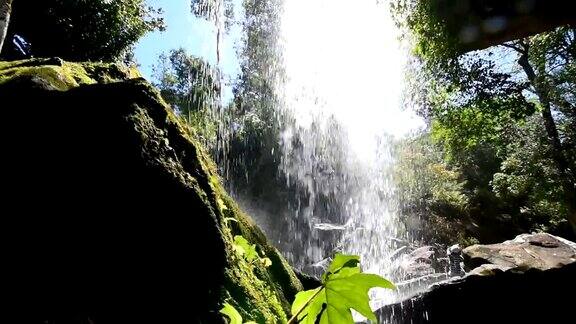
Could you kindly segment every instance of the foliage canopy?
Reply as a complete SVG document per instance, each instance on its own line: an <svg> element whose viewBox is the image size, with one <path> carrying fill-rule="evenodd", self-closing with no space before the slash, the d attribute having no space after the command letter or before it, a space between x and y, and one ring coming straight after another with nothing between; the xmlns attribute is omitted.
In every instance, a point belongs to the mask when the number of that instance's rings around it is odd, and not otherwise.
<svg viewBox="0 0 576 324"><path fill-rule="evenodd" d="M26 1L14 1L9 35L18 35L31 44L31 54L37 57L59 57L66 60L75 61L113 61L121 59L129 52L138 39L148 32L158 29L163 30L164 26L161 10L148 6L144 0L44 0L36 1L32 4ZM9 56L15 53L5 53Z"/></svg>

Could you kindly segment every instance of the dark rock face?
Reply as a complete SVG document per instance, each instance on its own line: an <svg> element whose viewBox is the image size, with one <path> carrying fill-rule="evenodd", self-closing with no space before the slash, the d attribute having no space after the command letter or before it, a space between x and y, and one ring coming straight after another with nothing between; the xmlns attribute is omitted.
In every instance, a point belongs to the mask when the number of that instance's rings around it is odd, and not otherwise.
<svg viewBox="0 0 576 324"><path fill-rule="evenodd" d="M464 52L482 49L509 41L541 33L563 25L576 25L576 6L572 1L558 0L433 0L439 20L444 22L449 33L460 42Z"/></svg>
<svg viewBox="0 0 576 324"><path fill-rule="evenodd" d="M224 321L217 312L224 299L236 305L240 311L250 310L257 319L285 318L285 305L301 287L294 274L276 250L269 246L259 229L235 207L222 190L216 174L211 171L209 160L152 87L146 81L119 72L118 68L86 66L62 63L53 66L40 60L8 65L0 61L0 100L2 108L3 214L1 225L3 235L1 287L4 303L0 321L6 323L117 323L156 322L218 323ZM275 263L270 268L251 271L231 251L230 241L233 234L241 234L257 245ZM223 225L223 217L236 218L235 230ZM270 300L257 299L265 294Z"/></svg>
<svg viewBox="0 0 576 324"><path fill-rule="evenodd" d="M302 284L304 290L309 290L317 288L321 286L322 284L321 280L315 277L302 272L296 269L294 269L295 274Z"/></svg>
<svg viewBox="0 0 576 324"><path fill-rule="evenodd" d="M434 285L425 293L404 302L384 307L377 312L381 323L569 323L574 321L574 301L576 297L576 244L547 234L519 235L512 241L491 245L475 245L464 250L465 258L468 262L467 267L478 266L462 278Z"/></svg>

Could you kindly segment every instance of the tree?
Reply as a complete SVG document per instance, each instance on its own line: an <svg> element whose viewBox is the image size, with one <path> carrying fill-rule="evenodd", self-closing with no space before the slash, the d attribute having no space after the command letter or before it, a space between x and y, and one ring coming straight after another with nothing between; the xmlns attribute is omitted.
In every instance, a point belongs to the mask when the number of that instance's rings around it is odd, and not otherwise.
<svg viewBox="0 0 576 324"><path fill-rule="evenodd" d="M540 42L540 36L516 41L506 45L521 54L518 61L531 85L534 93L538 98L541 108L541 113L550 147L552 158L559 172L568 210L568 218L576 233L576 178L574 174L574 166L570 166L566 153L571 150L562 142L558 127L552 113L554 108L560 112L565 114L564 118L568 119L569 124L576 125L576 105L557 93L556 87L552 84L553 79L549 73L550 69L557 69L561 66L569 67L575 64L576 55L576 29L561 28L543 37L555 38L567 43L566 49L547 42Z"/></svg>
<svg viewBox="0 0 576 324"><path fill-rule="evenodd" d="M474 172L467 172L466 168L479 170L476 174L483 175L479 182L467 181L478 192L490 190L490 195L484 197L483 205L487 205L488 201L497 201L508 214L514 208L513 214L520 215L520 211L532 211L543 210L536 205L561 206L553 209L569 220L576 234L576 192L574 131L576 127L576 99L574 94L576 85L576 30L572 27L561 27L549 32L507 43L486 50L462 54L458 40L450 36L443 21L439 20L431 1L409 0L399 0L394 8L398 23L415 45L417 68L412 78L417 90L411 97L420 100L421 113L428 117L433 137L445 146L445 156L452 165L460 167L465 175L473 176ZM538 151L524 152L535 165L539 165L540 175L529 173L537 169L525 166L511 167L522 152L514 142L527 137L545 146L521 146L526 149ZM531 183L538 192L526 193L519 195L501 195L503 183ZM495 158L481 162L472 158L479 149L488 149ZM515 201L503 201L505 196ZM559 190L551 190L552 183ZM539 177L545 174L550 178Z"/></svg>
<svg viewBox="0 0 576 324"><path fill-rule="evenodd" d="M164 26L160 9L155 9L146 5L144 0L45 0L37 1L32 4L25 1L15 1L12 12L12 18L8 33L11 38L17 35L23 38L31 44L32 55L39 57L49 57L56 56L66 60L75 61L112 61L122 59L123 55L147 32L158 29L162 30ZM2 57L10 59L15 58L16 54L5 50Z"/></svg>
<svg viewBox="0 0 576 324"><path fill-rule="evenodd" d="M394 178L397 189L397 197L401 203L399 211L402 215L401 219L412 237L421 238L429 244L434 243L449 245L456 243L467 245L480 235L466 229L471 227L470 202L473 198L466 189L467 184L466 175L457 167L452 166L444 160L442 146L434 143L429 132L423 132L398 141L395 145L395 155L397 159L394 170Z"/></svg>
<svg viewBox="0 0 576 324"><path fill-rule="evenodd" d="M514 125L504 150L503 157L499 170L493 176L491 183L492 188L498 199L510 206L514 206L520 213L516 215L517 223L521 223L533 225L533 229L540 229L548 231L554 231L569 232L565 216L568 212L567 205L564 201L565 197L561 183L564 179L557 169L550 153L550 145L540 116L534 115L527 120L523 125Z"/></svg>
<svg viewBox="0 0 576 324"><path fill-rule="evenodd" d="M215 145L217 129L216 115L220 109L220 87L219 72L201 59L188 55L184 49L180 48L165 54L161 54L154 68L155 86L159 88L162 96L183 119L196 129L198 135L209 149L213 149Z"/></svg>
<svg viewBox="0 0 576 324"><path fill-rule="evenodd" d="M2 50L4 41L6 37L8 28L8 25L10 21L10 17L12 8L12 0L0 0L0 53Z"/></svg>

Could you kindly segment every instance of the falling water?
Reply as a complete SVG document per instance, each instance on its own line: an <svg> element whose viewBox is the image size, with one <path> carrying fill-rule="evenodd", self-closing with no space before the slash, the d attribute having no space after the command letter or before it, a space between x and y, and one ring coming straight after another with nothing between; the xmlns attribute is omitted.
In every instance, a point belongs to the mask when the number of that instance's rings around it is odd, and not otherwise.
<svg viewBox="0 0 576 324"><path fill-rule="evenodd" d="M267 213L249 194L234 190L233 184L229 183L231 189L244 208L248 210L295 266L309 273L319 274L335 251L359 255L365 272L380 274L396 282L405 279L398 255L411 241L399 218L399 203L395 196L393 142L423 124L411 112L402 108L403 74L407 52L400 47L397 31L392 21L388 3L374 0L358 0L353 2L342 0L274 0L275 8L260 16L244 17L244 33L259 34L267 44L268 55L263 58L262 53L246 50L251 40L244 35L240 59L250 60L247 65L266 79L273 93L264 93L250 89L244 103L248 107L259 104L260 97L265 96L272 102L278 119L284 121L280 136L281 160L279 175L297 197L298 203L287 206L282 214ZM391 291L373 291L373 307L392 302L396 296ZM220 161L227 168L234 168L235 161ZM216 36L217 49L222 41L220 29ZM258 9L257 1L246 1L252 5ZM266 25L254 28L257 23ZM221 27L221 20L215 19Z"/></svg>
<svg viewBox="0 0 576 324"><path fill-rule="evenodd" d="M372 0L360 0L353 3L342 0L309 0L307 1L285 1L281 27L282 47L286 78L279 90L285 109L293 112L297 122L294 127L287 129L283 138L284 155L283 166L288 178L305 186L309 192L309 206L306 216L310 227L318 231L341 231L339 247L343 252L360 255L364 271L380 274L393 280L401 280L401 274L392 259L394 252L409 240L398 217L398 202L395 198L395 188L392 176L394 161L392 143L395 137L401 136L422 125L410 112L403 110L401 100L405 54L398 43L398 35L390 16L388 5ZM320 203L319 196L336 196L334 204L339 205L339 217L323 219L313 213L315 204ZM376 303L390 302L392 294L382 290L376 297ZM314 258L326 257L325 252L312 246L306 252L315 254Z"/></svg>

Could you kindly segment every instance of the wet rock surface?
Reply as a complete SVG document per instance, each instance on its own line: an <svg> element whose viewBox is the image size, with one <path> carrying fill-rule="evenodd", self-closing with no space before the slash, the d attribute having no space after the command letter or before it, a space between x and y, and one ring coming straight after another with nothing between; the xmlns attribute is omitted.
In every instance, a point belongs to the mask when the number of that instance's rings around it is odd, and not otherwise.
<svg viewBox="0 0 576 324"><path fill-rule="evenodd" d="M515 239L498 244L486 245L474 245L463 250L466 269L470 270L463 278L459 277L433 285L426 291L415 297L396 304L386 306L378 310L377 314L381 323L532 323L536 322L549 323L569 323L574 321L574 300L576 300L576 244L558 237L544 233L519 235Z"/></svg>
<svg viewBox="0 0 576 324"><path fill-rule="evenodd" d="M544 233L536 234L525 234L517 236L514 240L504 242L499 244L470 246L463 251L466 267L471 270L486 264L498 266L502 269L513 269L517 272L533 269L545 271L554 268L558 268L576 261L576 245L572 242Z"/></svg>

